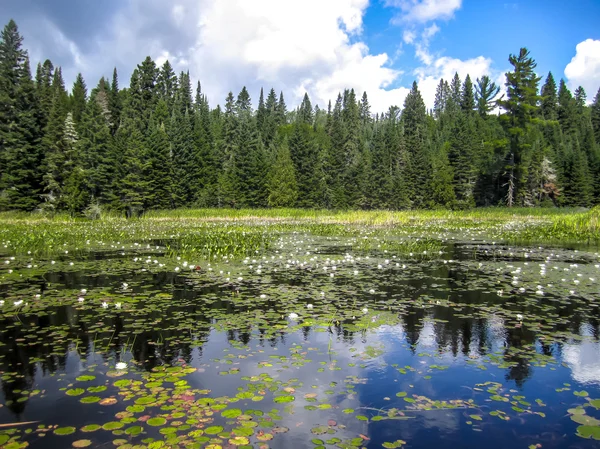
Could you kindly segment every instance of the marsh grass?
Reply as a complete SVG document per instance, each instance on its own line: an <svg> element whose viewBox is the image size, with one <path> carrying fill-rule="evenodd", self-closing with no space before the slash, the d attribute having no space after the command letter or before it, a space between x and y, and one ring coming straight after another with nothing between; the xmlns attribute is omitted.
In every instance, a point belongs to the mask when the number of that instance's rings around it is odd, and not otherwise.
<svg viewBox="0 0 600 449"><path fill-rule="evenodd" d="M402 252L419 251L436 251L444 239L496 239L509 243L569 243L598 244L600 240L600 206L588 211L569 209L521 209L491 208L466 211L339 211L284 209L184 209L168 211L150 211L142 218L128 220L118 215L104 214L99 220L74 219L62 213L51 217L38 213L29 214L10 212L0 213L0 254L27 254L48 256L66 251L81 251L104 249L117 249L134 243L147 245L162 244L170 256L187 255L209 259L218 256L245 256L262 253L268 249L274 240L284 234L305 233L317 236L357 236L357 249L391 249ZM390 237L404 237L403 244Z"/></svg>

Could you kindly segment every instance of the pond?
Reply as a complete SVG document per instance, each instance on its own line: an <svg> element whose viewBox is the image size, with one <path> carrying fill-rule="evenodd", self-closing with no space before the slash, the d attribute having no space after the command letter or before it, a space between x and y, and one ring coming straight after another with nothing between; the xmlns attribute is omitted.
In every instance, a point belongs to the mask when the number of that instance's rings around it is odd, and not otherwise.
<svg viewBox="0 0 600 449"><path fill-rule="evenodd" d="M284 235L269 248L243 260L218 256L209 262L169 257L159 242L64 254L53 258L2 256L0 272L0 447L41 449L62 447L181 448L432 448L595 448L600 444L600 258L596 248L516 247L484 242L446 242L437 249L408 254L371 246L360 249L354 237L324 237L301 232Z"/></svg>

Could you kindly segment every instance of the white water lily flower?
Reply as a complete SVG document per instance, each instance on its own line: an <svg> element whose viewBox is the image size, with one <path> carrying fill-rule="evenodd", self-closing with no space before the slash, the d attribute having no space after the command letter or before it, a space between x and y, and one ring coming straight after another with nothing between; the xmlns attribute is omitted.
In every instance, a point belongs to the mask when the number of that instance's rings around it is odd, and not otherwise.
<svg viewBox="0 0 600 449"><path fill-rule="evenodd" d="M311 304L307 304L307 309L313 309L313 305Z"/></svg>
<svg viewBox="0 0 600 449"><path fill-rule="evenodd" d="M517 314L516 316L517 320L522 321L523 319L523 315L521 314Z"/></svg>
<svg viewBox="0 0 600 449"><path fill-rule="evenodd" d="M84 298L83 297L79 297L78 300L79 303L83 303L84 302Z"/></svg>
<svg viewBox="0 0 600 449"><path fill-rule="evenodd" d="M5 302L4 300L0 300L0 306L3 306Z"/></svg>
<svg viewBox="0 0 600 449"><path fill-rule="evenodd" d="M85 289L81 289L80 293L81 295L85 295L87 292L87 290Z"/></svg>
<svg viewBox="0 0 600 449"><path fill-rule="evenodd" d="M368 307L367 309L366 307L362 309L362 311L364 314L368 313Z"/></svg>
<svg viewBox="0 0 600 449"><path fill-rule="evenodd" d="M374 289L370 289L369 292L370 294L374 294L375 292L375 290Z"/></svg>
<svg viewBox="0 0 600 449"><path fill-rule="evenodd" d="M117 302L116 304L115 302L115 306L117 309L121 309L122 305L122 303L121 302Z"/></svg>
<svg viewBox="0 0 600 449"><path fill-rule="evenodd" d="M124 283L126 282L122 283L122 287L123 289L127 289L128 285L128 283Z"/></svg>
<svg viewBox="0 0 600 449"><path fill-rule="evenodd" d="M23 304L23 300L17 300L19 301L14 301L14 305L17 306L21 306L19 305Z"/></svg>
<svg viewBox="0 0 600 449"><path fill-rule="evenodd" d="M123 370L127 368L127 363L123 362L118 362L116 365L116 369L119 370Z"/></svg>
<svg viewBox="0 0 600 449"><path fill-rule="evenodd" d="M108 308L108 304L105 300L102 304L102 306L105 310L106 309Z"/></svg>
<svg viewBox="0 0 600 449"><path fill-rule="evenodd" d="M288 315L288 316L291 320L295 320L296 319L300 316L299 315L293 312Z"/></svg>

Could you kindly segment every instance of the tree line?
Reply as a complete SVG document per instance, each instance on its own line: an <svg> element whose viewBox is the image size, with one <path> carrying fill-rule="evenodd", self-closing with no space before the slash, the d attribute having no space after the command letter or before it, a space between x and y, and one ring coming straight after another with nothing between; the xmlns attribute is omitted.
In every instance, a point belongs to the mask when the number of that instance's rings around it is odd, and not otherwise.
<svg viewBox="0 0 600 449"><path fill-rule="evenodd" d="M313 105L307 93L298 108L288 110L283 93L261 90L257 110L253 110L250 94L244 86L237 96L230 92L222 106L211 108L199 82L193 89L189 72L176 73L168 61L159 67L149 56L134 68L128 88L120 88L116 68L111 79L102 78L90 91L80 73L68 93L60 69L49 60L38 64L33 78L28 55L15 22L10 20L0 35L0 210L68 211L74 216L99 208L139 213L144 210L189 207L289 207L347 209L409 209L432 208L464 209L481 206L590 206L600 203L600 89L589 107L583 87L571 92L562 78L558 84L550 72L540 89L541 78L535 72L536 64L525 47L509 58L512 70L506 74L506 95L497 99L500 88L489 77L439 80L433 109L428 111L415 81L402 106L373 114L365 91L359 99L353 89L346 89L323 109Z"/></svg>

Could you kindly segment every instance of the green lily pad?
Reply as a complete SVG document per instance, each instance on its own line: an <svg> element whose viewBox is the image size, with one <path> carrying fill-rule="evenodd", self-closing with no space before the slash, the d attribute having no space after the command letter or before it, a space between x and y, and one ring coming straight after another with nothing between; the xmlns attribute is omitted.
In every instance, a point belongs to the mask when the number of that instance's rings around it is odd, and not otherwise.
<svg viewBox="0 0 600 449"><path fill-rule="evenodd" d="M583 425L578 427L577 428L577 435L581 437L589 439L600 440L600 427L598 426L589 426Z"/></svg>
<svg viewBox="0 0 600 449"><path fill-rule="evenodd" d="M221 416L231 419L236 418L242 415L242 410L238 409L227 409L221 413Z"/></svg>
<svg viewBox="0 0 600 449"><path fill-rule="evenodd" d="M72 427L61 427L54 430L54 432L55 435L62 435L60 436L70 435L76 432L76 428Z"/></svg>
<svg viewBox="0 0 600 449"><path fill-rule="evenodd" d="M223 432L224 428L221 426L211 426L204 429L205 434L210 435L216 435L222 432Z"/></svg>
<svg viewBox="0 0 600 449"><path fill-rule="evenodd" d="M85 390L81 388L78 388L74 389L70 389L66 391L66 394L70 396L77 396L81 395L85 393Z"/></svg>
<svg viewBox="0 0 600 449"><path fill-rule="evenodd" d="M156 417L148 419L147 424L154 427L159 427L164 425L168 422L167 421L165 418L161 417Z"/></svg>

